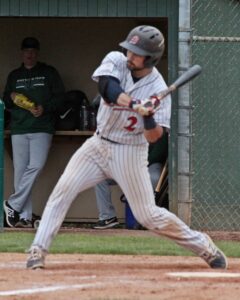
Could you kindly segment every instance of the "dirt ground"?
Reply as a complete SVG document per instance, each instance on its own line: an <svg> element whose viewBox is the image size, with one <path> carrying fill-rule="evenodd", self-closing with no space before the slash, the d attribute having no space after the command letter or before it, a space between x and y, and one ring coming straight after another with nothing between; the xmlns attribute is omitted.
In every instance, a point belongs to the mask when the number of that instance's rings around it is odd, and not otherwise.
<svg viewBox="0 0 240 300"><path fill-rule="evenodd" d="M197 257L167 257L135 255L114 255L48 254L46 262L46 270L25 270L26 254L0 253L0 299L47 300L73 300L77 299L86 300L168 300L174 299L181 300L216 300L240 300L240 259L229 258L229 269L225 271L217 271L210 269L204 261ZM102 231L80 230L85 233L90 231L94 234L145 235L152 234L147 231L130 231L122 230L106 230ZM225 233L217 233L210 235L216 240L224 237ZM233 234L232 239L239 240L239 233ZM226 239L230 238L228 233Z"/></svg>

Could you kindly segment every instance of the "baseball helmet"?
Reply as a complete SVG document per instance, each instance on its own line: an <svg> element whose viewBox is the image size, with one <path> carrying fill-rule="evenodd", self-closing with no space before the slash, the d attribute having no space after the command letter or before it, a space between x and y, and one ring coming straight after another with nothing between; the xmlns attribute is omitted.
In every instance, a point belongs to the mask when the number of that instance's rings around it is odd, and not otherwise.
<svg viewBox="0 0 240 300"><path fill-rule="evenodd" d="M156 28L152 26L145 25L141 25L136 27L130 31L125 41L121 42L119 45L124 48L138 55L146 56L145 67L152 67L156 65L159 61L163 54L165 46L164 45L164 37L162 33Z"/></svg>

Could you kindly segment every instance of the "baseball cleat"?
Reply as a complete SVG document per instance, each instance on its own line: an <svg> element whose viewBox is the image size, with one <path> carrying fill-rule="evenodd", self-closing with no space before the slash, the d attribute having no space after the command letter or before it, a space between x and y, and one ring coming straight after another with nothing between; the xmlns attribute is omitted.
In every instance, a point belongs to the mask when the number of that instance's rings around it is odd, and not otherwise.
<svg viewBox="0 0 240 300"><path fill-rule="evenodd" d="M36 245L30 248L28 252L29 253L29 257L27 259L26 268L29 269L33 269L44 268L45 264L45 257L47 253L47 251L42 249L42 248Z"/></svg>
<svg viewBox="0 0 240 300"><path fill-rule="evenodd" d="M7 223L9 227L15 227L16 224L19 220L19 213L11 207L7 201L5 200L3 203L3 205L5 213L6 219L6 223Z"/></svg>
<svg viewBox="0 0 240 300"><path fill-rule="evenodd" d="M210 267L214 269L227 269L228 265L227 259L223 252L217 247L208 235L206 235L206 237L208 240L209 244L208 246L208 250L201 255L199 256L204 260L205 260Z"/></svg>
<svg viewBox="0 0 240 300"><path fill-rule="evenodd" d="M15 227L18 228L32 228L32 221L25 219L21 218L16 224Z"/></svg>
<svg viewBox="0 0 240 300"><path fill-rule="evenodd" d="M115 217L105 220L100 220L96 223L97 224L92 227L95 229L105 229L114 227L119 224L118 219Z"/></svg>

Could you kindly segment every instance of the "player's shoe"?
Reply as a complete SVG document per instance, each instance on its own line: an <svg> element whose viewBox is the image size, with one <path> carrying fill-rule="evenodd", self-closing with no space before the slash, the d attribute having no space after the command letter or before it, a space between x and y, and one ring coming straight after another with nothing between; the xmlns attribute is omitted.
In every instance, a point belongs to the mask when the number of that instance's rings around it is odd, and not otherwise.
<svg viewBox="0 0 240 300"><path fill-rule="evenodd" d="M36 229L39 227L40 223L41 217L33 213L32 216L32 227Z"/></svg>
<svg viewBox="0 0 240 300"><path fill-rule="evenodd" d="M206 237L208 240L208 250L203 253L200 257L205 260L210 267L214 269L227 269L228 265L227 259L223 252L217 247L208 235L206 235Z"/></svg>
<svg viewBox="0 0 240 300"><path fill-rule="evenodd" d="M47 251L36 245L35 245L31 247L28 252L29 253L29 257L27 259L26 268L29 269L33 269L44 268L45 264L45 257L47 253Z"/></svg>
<svg viewBox="0 0 240 300"><path fill-rule="evenodd" d="M15 227L16 224L19 220L19 213L11 207L7 201L5 200L3 204L4 210L5 211L6 223L7 223L9 227Z"/></svg>
<svg viewBox="0 0 240 300"><path fill-rule="evenodd" d="M16 224L15 227L18 228L32 228L32 221L30 220L25 219L21 218Z"/></svg>
<svg viewBox="0 0 240 300"><path fill-rule="evenodd" d="M115 217L108 219L104 220L100 220L96 223L97 224L92 227L95 229L105 229L112 228L119 224L117 217Z"/></svg>

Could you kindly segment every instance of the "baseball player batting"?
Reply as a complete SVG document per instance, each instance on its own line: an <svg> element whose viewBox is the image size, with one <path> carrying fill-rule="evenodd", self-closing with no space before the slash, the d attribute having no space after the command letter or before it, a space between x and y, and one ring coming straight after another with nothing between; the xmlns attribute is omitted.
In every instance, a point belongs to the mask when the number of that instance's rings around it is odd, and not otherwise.
<svg viewBox="0 0 240 300"><path fill-rule="evenodd" d="M227 269L227 259L223 253L206 234L192 230L176 216L167 210L156 206L153 191L147 166L148 142L154 142L162 135L165 128L170 128L171 102L171 96L167 95L156 111L156 98L167 86L156 67L164 51L164 38L162 34L157 28L145 25L137 27L131 30L126 39L119 45L124 49L124 53L116 51L108 53L91 77L97 82L101 99L99 111L97 117L97 129L93 137L89 138L75 153L72 157L50 196L45 208L39 227L29 251L26 267L30 269L44 268L46 255L53 239L56 235L63 221L70 206L79 193L108 178L115 179L127 198L132 211L137 221L145 227L161 236L165 236L199 256L212 268ZM141 106L147 108L150 113L141 115Z"/></svg>

